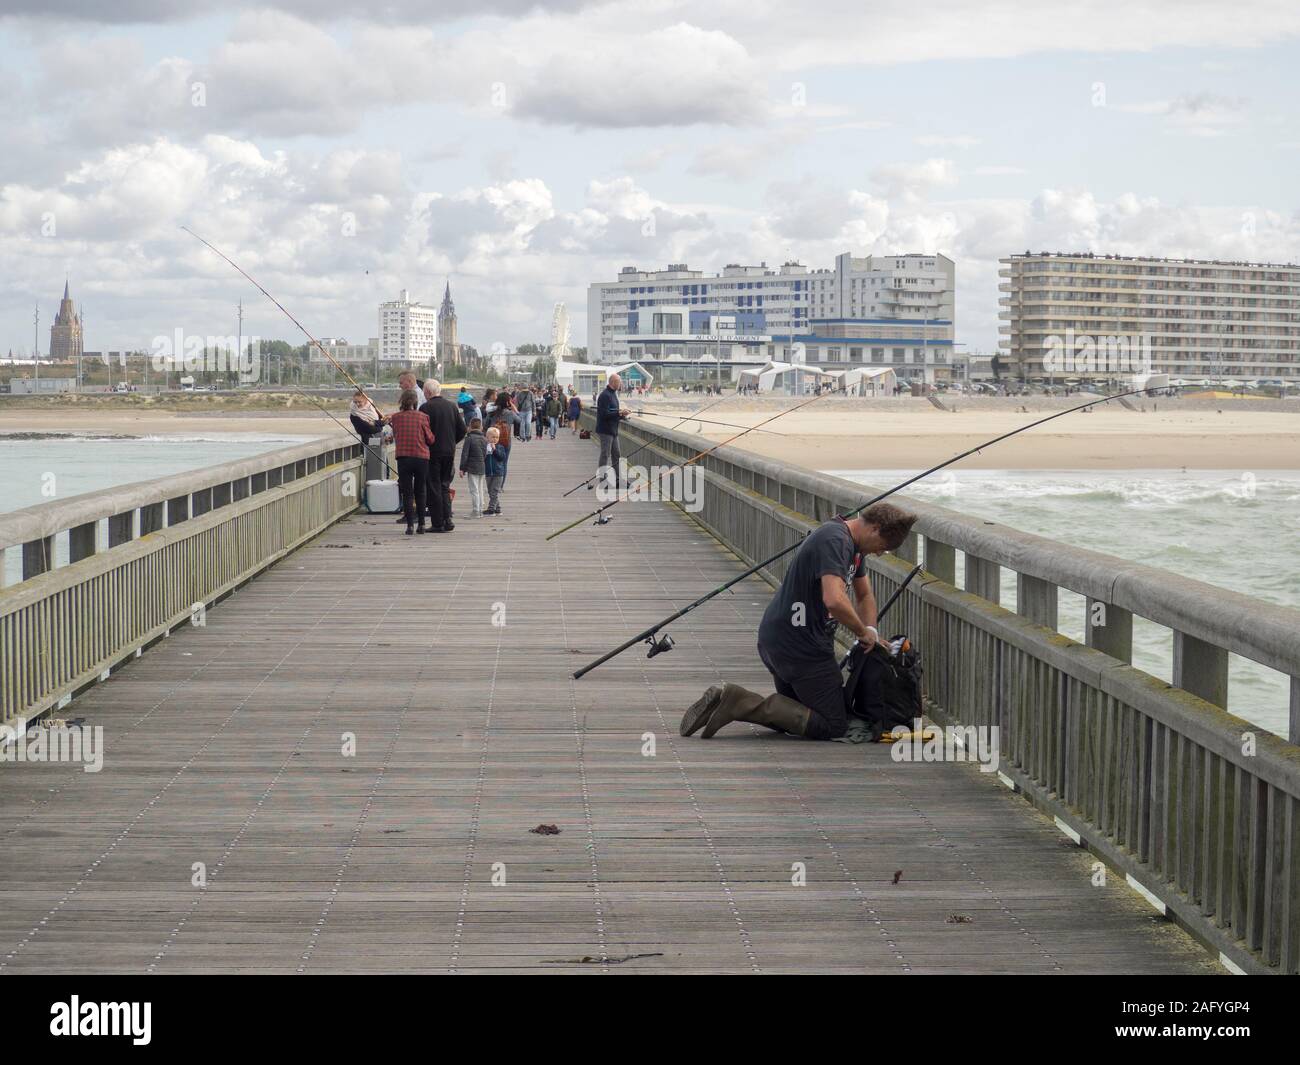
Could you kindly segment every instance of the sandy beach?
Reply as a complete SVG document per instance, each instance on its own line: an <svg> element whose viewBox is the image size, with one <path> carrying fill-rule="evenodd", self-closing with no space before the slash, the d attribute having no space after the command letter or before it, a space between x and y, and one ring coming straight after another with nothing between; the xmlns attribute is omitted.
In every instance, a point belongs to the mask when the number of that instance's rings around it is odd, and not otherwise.
<svg viewBox="0 0 1300 1065"><path fill-rule="evenodd" d="M1300 470L1300 402L1293 413L1231 405L1175 405L1131 411L1115 404L1060 418L962 461L971 469L1161 469ZM1031 402L1026 413L1012 400L1000 408L974 405L949 413L920 400L852 404L835 398L783 416L737 442L737 446L814 469L835 470L880 468L903 469L930 465L1059 408ZM218 413L140 409L19 409L0 410L0 434L29 433L186 437L234 434L311 437L342 433L342 427L318 408ZM742 427L756 426L796 401L729 397L700 417ZM660 413L640 415L668 427L706 403L705 397L653 397L624 400L629 408ZM740 429L689 421L680 429L700 435L702 448L729 438ZM340 409L334 416L346 423L346 410Z"/></svg>
<svg viewBox="0 0 1300 1065"><path fill-rule="evenodd" d="M964 468L1091 470L1118 469L1161 469L1300 470L1300 410L1290 413L1229 409L1170 409L1134 411L1115 405L1067 415L963 460ZM819 470L900 469L929 466L991 438L1027 424L1049 412L975 409L947 412L931 407L896 413L877 409L850 409L816 405L788 414L735 443L749 451ZM747 409L745 399L726 402L700 416L747 427L759 425L776 411ZM740 430L689 422L680 429L696 432L709 444L723 441ZM671 427L686 411L653 417L655 423Z"/></svg>

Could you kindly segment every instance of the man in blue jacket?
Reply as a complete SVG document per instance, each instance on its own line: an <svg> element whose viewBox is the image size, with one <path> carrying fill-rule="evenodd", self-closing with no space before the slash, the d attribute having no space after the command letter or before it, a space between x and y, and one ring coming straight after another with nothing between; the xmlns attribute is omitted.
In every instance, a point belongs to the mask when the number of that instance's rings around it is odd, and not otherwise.
<svg viewBox="0 0 1300 1065"><path fill-rule="evenodd" d="M621 383L619 375L615 373L609 376L606 387L599 395L596 406L596 433L601 446L596 481L605 487L611 483L616 493L619 486L619 470L620 454L618 442L619 423L629 412L620 409L618 394ZM612 476L604 472L607 467L612 467Z"/></svg>

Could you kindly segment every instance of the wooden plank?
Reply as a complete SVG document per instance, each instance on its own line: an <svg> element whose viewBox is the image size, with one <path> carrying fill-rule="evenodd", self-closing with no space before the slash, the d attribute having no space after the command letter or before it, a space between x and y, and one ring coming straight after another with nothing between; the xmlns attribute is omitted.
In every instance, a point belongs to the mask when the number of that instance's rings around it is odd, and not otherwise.
<svg viewBox="0 0 1300 1065"><path fill-rule="evenodd" d="M672 626L677 649L652 661L633 650L575 683L571 670L737 572L736 557L671 506L621 503L606 527L581 526L550 544L543 537L590 506L590 493L560 498L595 466L590 444L566 436L515 447L500 519L470 520L462 481L454 534L406 538L391 515L356 515L292 554L73 703L74 716L105 729L104 769L90 775L71 765L0 765L0 972L801 972L1170 973L1215 971L1211 958L1178 929L1157 923L1117 876L1094 888L1093 863L1042 816L973 766L893 762L886 746L818 745L735 724L708 742L676 734L681 712L707 685L725 679L769 691L753 642L771 588L754 578ZM953 682L985 696L996 715L994 662L978 677ZM1027 758L1056 758L1057 747L1023 736ZM971 634L967 646L995 654L999 645ZM541 823L559 825L560 835L530 834ZM193 886L195 863L204 863L206 887Z"/></svg>

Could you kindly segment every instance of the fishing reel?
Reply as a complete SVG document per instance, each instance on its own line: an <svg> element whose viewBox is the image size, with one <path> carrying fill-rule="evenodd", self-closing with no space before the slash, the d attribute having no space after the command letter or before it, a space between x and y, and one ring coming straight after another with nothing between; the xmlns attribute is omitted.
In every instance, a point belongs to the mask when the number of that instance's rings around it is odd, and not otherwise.
<svg viewBox="0 0 1300 1065"><path fill-rule="evenodd" d="M653 636L647 637L645 642L649 648L646 658L652 658L660 654L670 651L674 648L675 644L671 636L666 633L657 639Z"/></svg>
<svg viewBox="0 0 1300 1065"><path fill-rule="evenodd" d="M602 513L597 518L592 524L594 525L601 526L609 524L613 519Z"/></svg>

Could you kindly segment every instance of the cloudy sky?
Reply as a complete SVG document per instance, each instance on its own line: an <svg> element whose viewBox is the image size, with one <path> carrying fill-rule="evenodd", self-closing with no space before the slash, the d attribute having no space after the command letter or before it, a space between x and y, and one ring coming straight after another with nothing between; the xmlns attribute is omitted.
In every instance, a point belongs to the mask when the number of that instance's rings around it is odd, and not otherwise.
<svg viewBox="0 0 1300 1065"><path fill-rule="evenodd" d="M33 306L41 304L42 350L66 275L88 318L87 349L147 348L156 334L231 334L238 299L244 299L246 334L298 341L292 323L179 227L187 225L219 244L317 334L363 341L375 333L376 304L403 289L434 303L450 277L464 340L484 349L547 338L552 304L568 303L576 343L584 342L586 285L630 264L649 269L680 261L712 272L730 261L828 265L836 253L944 252L958 260L958 339L979 351L996 346L997 258L1031 248L1296 262L1300 157L1300 7L1290 0L1000 0L933 0L917 5L871 0L611 0L448 0L282 1L253 6L171 0L0 0L0 350L31 351Z"/></svg>

